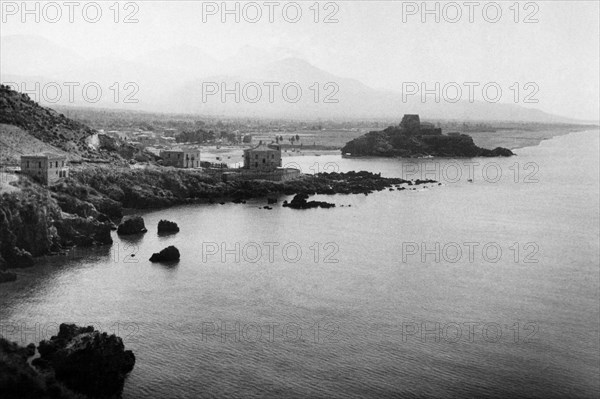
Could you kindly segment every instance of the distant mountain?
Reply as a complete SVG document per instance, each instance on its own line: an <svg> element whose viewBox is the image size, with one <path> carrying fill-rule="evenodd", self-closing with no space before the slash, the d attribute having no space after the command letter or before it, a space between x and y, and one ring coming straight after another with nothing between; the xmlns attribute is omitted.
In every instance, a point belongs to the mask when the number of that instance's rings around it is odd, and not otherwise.
<svg viewBox="0 0 600 399"><path fill-rule="evenodd" d="M18 35L2 38L0 79L4 82L26 83L30 88L38 81L42 86L49 82L78 82L81 86L75 90L75 102L70 102L66 88L57 104L66 105L238 117L275 117L301 119L395 118L404 113L427 115L429 119L451 119L469 121L515 121L549 123L568 123L577 121L514 104L459 101L455 103L430 101L423 104L416 95L404 102L401 93L374 89L355 79L341 77L319 68L302 59L294 50L283 48L264 50L248 46L243 47L232 57L220 62L195 46L180 46L153 51L129 60L105 57L87 60L62 47L37 36ZM84 101L81 87L90 81L100 85L103 94L97 102ZM234 90L237 82L239 86L237 102L234 95L221 96L222 89ZM269 83L276 84L273 99L269 98ZM215 90L215 84L218 92L207 97L207 89ZM40 102L45 105L52 104L39 97Z"/></svg>
<svg viewBox="0 0 600 399"><path fill-rule="evenodd" d="M179 86L171 96L165 98L164 109L181 112L214 115L285 117L302 119L327 118L392 118L405 113L426 115L430 119L437 119L519 121L553 123L575 122L569 119L513 104L460 101L456 103L442 102L438 103L432 102L422 103L419 99L414 97L405 102L400 93L373 89L355 79L343 78L316 67L302 59L294 58L286 58L266 64L251 66L232 72L187 82ZM224 90L234 90L239 83L239 102L232 93L222 97ZM269 82L278 84L274 89L273 102L269 96ZM282 92L285 84L289 84L287 95ZM302 93L298 97L295 87L300 87ZM257 85L262 95L257 101ZM219 90L216 94L210 96L211 90Z"/></svg>
<svg viewBox="0 0 600 399"><path fill-rule="evenodd" d="M300 53L291 49L283 47L279 47L268 50L246 45L242 47L232 56L222 61L220 67L220 71L226 71L224 72L239 70L251 66L261 66L283 60L289 58L302 58Z"/></svg>
<svg viewBox="0 0 600 399"><path fill-rule="evenodd" d="M258 66L251 66L232 73L212 76L203 79L199 79L180 85L171 96L166 98L164 107L182 112L221 115L250 115L255 116L305 118L318 117L351 117L353 113L352 107L356 106L356 99L369 92L369 88L358 81L350 79L343 79L297 58L287 58ZM227 90L234 90L239 86L237 102L234 95L220 95ZM214 95L208 95L209 91L217 89L218 93ZM348 108L346 104L353 104ZM268 88L272 84L273 89Z"/></svg>
<svg viewBox="0 0 600 399"><path fill-rule="evenodd" d="M65 65L73 66L81 64L86 60L78 54L66 48L37 35L12 35L0 37L0 63L2 74L8 74L51 76L55 73L59 73L64 70Z"/></svg>
<svg viewBox="0 0 600 399"><path fill-rule="evenodd" d="M171 48L157 50L137 56L133 62L146 66L151 66L157 70L167 71L177 76L179 80L188 80L193 79L199 76L204 76L216 73L220 70L219 61L209 55L205 51L193 46L179 46Z"/></svg>

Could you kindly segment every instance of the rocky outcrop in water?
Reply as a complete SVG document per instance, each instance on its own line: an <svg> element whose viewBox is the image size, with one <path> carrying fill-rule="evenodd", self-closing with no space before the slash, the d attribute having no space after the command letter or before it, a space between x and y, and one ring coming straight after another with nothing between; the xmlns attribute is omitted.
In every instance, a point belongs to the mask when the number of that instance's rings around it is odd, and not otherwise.
<svg viewBox="0 0 600 399"><path fill-rule="evenodd" d="M113 241L111 235L112 223L102 222L92 219L85 219L78 217L69 215L65 215L62 219L55 222L55 226L58 234L62 237L64 245L71 247L73 245L86 247L91 246L112 244Z"/></svg>
<svg viewBox="0 0 600 399"><path fill-rule="evenodd" d="M118 227L117 232L120 235L131 235L143 233L147 232L143 218L140 216L129 216L125 217Z"/></svg>
<svg viewBox="0 0 600 399"><path fill-rule="evenodd" d="M179 232L180 230L177 224L177 223L170 221L164 220L160 220L158 224L158 233L161 234L170 234Z"/></svg>
<svg viewBox="0 0 600 399"><path fill-rule="evenodd" d="M180 253L178 249L174 246L170 246L157 253L153 254L150 259L151 262L174 262L180 260Z"/></svg>
<svg viewBox="0 0 600 399"><path fill-rule="evenodd" d="M307 194L298 194L294 196L291 202L284 201L283 207L288 207L294 209L299 209L324 208L330 208L335 207L336 204L319 201L308 201L309 195Z"/></svg>
<svg viewBox="0 0 600 399"><path fill-rule="evenodd" d="M60 324L58 335L40 342L38 349L41 357L34 360L33 364L43 370L53 369L56 379L72 390L93 397L118 397L122 391L126 375L133 370L135 363L135 355L130 351L125 349L122 339L114 335L99 332L92 327L81 327L71 324Z"/></svg>
<svg viewBox="0 0 600 399"><path fill-rule="evenodd" d="M443 135L440 129L430 124L421 123L418 115L405 115L399 126L392 126L382 131L372 131L349 142L342 149L342 154L348 154L354 156L404 157L409 158L428 156L445 157L487 157L508 156L515 155L508 149L500 147L493 150L481 148L475 145L472 138L465 134L453 133L449 135Z"/></svg>

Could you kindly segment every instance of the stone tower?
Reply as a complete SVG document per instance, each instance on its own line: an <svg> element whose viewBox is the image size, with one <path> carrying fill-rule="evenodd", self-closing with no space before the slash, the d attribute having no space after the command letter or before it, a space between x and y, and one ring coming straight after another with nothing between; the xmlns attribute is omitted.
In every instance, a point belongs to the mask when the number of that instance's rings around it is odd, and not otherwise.
<svg viewBox="0 0 600 399"><path fill-rule="evenodd" d="M402 119L400 126L401 128L406 129L410 131L418 132L420 129L420 118L418 114L405 114Z"/></svg>

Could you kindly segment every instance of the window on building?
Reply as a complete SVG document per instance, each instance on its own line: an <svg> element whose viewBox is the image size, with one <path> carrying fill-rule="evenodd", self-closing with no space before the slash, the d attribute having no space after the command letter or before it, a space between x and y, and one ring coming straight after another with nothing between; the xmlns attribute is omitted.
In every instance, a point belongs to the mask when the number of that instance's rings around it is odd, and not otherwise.
<svg viewBox="0 0 600 399"><path fill-rule="evenodd" d="M262 160L263 164L266 163L266 159L263 158Z"/></svg>
<svg viewBox="0 0 600 399"><path fill-rule="evenodd" d="M255 167L258 167L258 162L255 162Z"/></svg>
<svg viewBox="0 0 600 399"><path fill-rule="evenodd" d="M39 166L37 167L42 168L42 163L43 162L39 161Z"/></svg>

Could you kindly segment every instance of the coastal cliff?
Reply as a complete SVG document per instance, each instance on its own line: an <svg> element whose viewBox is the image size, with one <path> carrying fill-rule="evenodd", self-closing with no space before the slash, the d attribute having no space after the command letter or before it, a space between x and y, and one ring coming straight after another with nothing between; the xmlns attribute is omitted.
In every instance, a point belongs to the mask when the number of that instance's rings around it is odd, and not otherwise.
<svg viewBox="0 0 600 399"><path fill-rule="evenodd" d="M28 267L33 265L33 257L60 251L73 245L84 246L111 244L112 240L110 233L112 225L108 220L100 222L100 215L91 204L89 209L98 214L97 218L68 213L61 207L51 192L22 176L19 182L19 191L2 194L0 204L0 269Z"/></svg>
<svg viewBox="0 0 600 399"><path fill-rule="evenodd" d="M405 184L412 185L424 184L431 181L410 181L398 178L387 178L369 172L325 173L314 175L305 175L295 180L282 182L260 181L242 181L224 182L216 176L207 175L201 171L160 168L134 169L101 165L90 165L74 171L68 179L48 188L37 184L25 176L21 176L16 186L19 191L1 194L0 211L0 269L25 267L33 265L33 257L62 251L72 246L92 246L112 243L111 230L122 217L124 208L139 209L163 208L180 204L221 202L227 200L237 202L245 199L275 197L284 195L343 194L367 194Z"/></svg>
<svg viewBox="0 0 600 399"><path fill-rule="evenodd" d="M418 115L405 115L399 126L391 126L382 131L372 131L347 143L341 150L343 155L360 156L398 157L412 158L429 156L442 157L504 157L514 155L509 149L498 147L492 150L481 148L475 145L472 138L466 134L454 133L443 135L441 129L426 123L421 123Z"/></svg>

